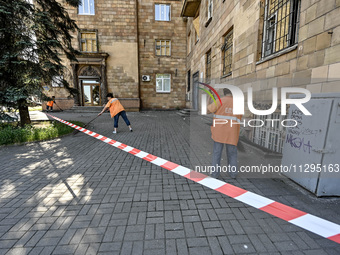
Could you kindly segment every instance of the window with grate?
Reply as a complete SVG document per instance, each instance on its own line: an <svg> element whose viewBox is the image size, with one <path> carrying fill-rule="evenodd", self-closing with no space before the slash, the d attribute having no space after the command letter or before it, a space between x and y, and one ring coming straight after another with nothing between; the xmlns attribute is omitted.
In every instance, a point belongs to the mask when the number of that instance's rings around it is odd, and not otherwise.
<svg viewBox="0 0 340 255"><path fill-rule="evenodd" d="M156 56L171 56L171 40L156 40Z"/></svg>
<svg viewBox="0 0 340 255"><path fill-rule="evenodd" d="M294 45L297 43L299 20L300 4L300 0L266 0L265 7L263 42L262 49L262 58L264 58Z"/></svg>
<svg viewBox="0 0 340 255"><path fill-rule="evenodd" d="M96 32L81 32L80 45L81 43L80 48L82 52L96 52L98 51L97 44L97 37Z"/></svg>
<svg viewBox="0 0 340 255"><path fill-rule="evenodd" d="M254 116L259 122L266 123L262 126L258 126L253 129L253 142L274 152L282 153L285 136L285 129L279 124L284 120L284 116L282 116L278 113L274 113L269 116ZM276 120L281 120L273 122L266 121L269 119Z"/></svg>
<svg viewBox="0 0 340 255"><path fill-rule="evenodd" d="M230 75L232 72L232 68L233 50L233 30L231 30L224 38L224 43L222 47L222 55L223 69L222 74L223 76Z"/></svg>
<svg viewBox="0 0 340 255"><path fill-rule="evenodd" d="M206 54L206 77L208 83L211 79L211 50L209 50Z"/></svg>
<svg viewBox="0 0 340 255"><path fill-rule="evenodd" d="M95 14L94 1L95 0L81 0L79 6L78 10L78 14L83 15L93 15Z"/></svg>

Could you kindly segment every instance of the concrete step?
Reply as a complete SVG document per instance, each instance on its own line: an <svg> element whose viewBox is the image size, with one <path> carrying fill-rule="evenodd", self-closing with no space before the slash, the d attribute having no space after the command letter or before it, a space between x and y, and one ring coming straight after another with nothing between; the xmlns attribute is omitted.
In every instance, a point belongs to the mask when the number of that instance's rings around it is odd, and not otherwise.
<svg viewBox="0 0 340 255"><path fill-rule="evenodd" d="M191 109L187 108L186 109L182 109L182 111L189 112L197 112L199 111L195 109Z"/></svg>
<svg viewBox="0 0 340 255"><path fill-rule="evenodd" d="M197 110L193 109L183 109L181 110L180 110L176 113L179 115L183 117L190 117L190 115L198 113L197 112Z"/></svg>
<svg viewBox="0 0 340 255"><path fill-rule="evenodd" d="M95 113L93 112L99 113L103 108L103 106L74 106L70 109L66 111L68 112L83 113Z"/></svg>

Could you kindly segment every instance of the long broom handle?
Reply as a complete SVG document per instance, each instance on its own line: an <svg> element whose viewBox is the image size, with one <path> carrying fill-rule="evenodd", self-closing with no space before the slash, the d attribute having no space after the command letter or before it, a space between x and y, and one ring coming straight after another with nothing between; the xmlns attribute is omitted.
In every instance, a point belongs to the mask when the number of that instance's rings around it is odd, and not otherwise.
<svg viewBox="0 0 340 255"><path fill-rule="evenodd" d="M54 102L58 108L62 111L63 111L60 106L55 102L57 101L54 101Z"/></svg>
<svg viewBox="0 0 340 255"><path fill-rule="evenodd" d="M86 124L85 125L85 126L89 124L100 116L101 115L97 115L96 117L91 120Z"/></svg>
<svg viewBox="0 0 340 255"><path fill-rule="evenodd" d="M83 126L84 128L88 126L91 122L98 118L100 115L97 115L96 117L91 120ZM73 135L77 134L79 131L80 133L80 131L76 129L76 130L73 131Z"/></svg>

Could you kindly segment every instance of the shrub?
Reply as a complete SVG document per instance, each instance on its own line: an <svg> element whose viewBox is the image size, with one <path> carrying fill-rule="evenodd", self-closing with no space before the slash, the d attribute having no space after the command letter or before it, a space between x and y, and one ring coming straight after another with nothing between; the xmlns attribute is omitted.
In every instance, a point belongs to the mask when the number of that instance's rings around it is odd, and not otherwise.
<svg viewBox="0 0 340 255"><path fill-rule="evenodd" d="M74 129L62 123L58 122L54 122L46 127L41 128L35 127L32 125L27 125L24 127L18 127L12 124L0 124L0 145L16 144L20 143L46 140L56 138L60 136L65 135L71 133ZM82 127L83 123L75 121L69 121Z"/></svg>

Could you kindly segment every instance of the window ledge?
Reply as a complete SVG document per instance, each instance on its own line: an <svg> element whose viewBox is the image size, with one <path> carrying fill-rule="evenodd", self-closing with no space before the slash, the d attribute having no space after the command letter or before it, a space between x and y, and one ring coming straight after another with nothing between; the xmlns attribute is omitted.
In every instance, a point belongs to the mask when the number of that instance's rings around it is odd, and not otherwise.
<svg viewBox="0 0 340 255"><path fill-rule="evenodd" d="M257 62L256 61L256 65L258 65L270 60L271 60L280 56L288 53L297 49L298 48L298 44L296 44L294 45L289 47L285 49L268 56L264 58L263 58Z"/></svg>
<svg viewBox="0 0 340 255"><path fill-rule="evenodd" d="M85 16L95 16L95 14L79 14L78 12L78 15Z"/></svg>
<svg viewBox="0 0 340 255"><path fill-rule="evenodd" d="M168 91L170 92L166 92L156 91L156 93L163 94L170 94L172 92Z"/></svg>
<svg viewBox="0 0 340 255"><path fill-rule="evenodd" d="M206 21L205 26L205 27L209 27L208 26L211 22L212 21L212 17L211 17Z"/></svg>

